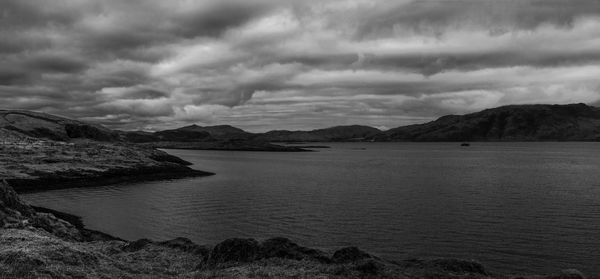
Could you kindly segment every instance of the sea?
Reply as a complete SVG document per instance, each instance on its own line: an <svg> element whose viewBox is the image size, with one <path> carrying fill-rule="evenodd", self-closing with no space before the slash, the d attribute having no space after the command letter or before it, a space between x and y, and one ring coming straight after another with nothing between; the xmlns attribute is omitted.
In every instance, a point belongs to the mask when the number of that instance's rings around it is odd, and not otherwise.
<svg viewBox="0 0 600 279"><path fill-rule="evenodd" d="M164 150L193 163L192 168L213 172L213 176L95 187L65 189L25 194L24 198L33 204L81 216L87 227L130 240L145 238L159 240L186 237L200 244L213 245L232 237L263 239L279 236L286 237L301 245L332 252L342 247L355 246L385 259L395 260L448 257L478 260L492 271L513 274L546 274L573 267L589 274L600 274L600 143L537 142L517 143L472 143L469 147L456 143L370 143L318 143L329 147L301 153L182 150Z"/></svg>

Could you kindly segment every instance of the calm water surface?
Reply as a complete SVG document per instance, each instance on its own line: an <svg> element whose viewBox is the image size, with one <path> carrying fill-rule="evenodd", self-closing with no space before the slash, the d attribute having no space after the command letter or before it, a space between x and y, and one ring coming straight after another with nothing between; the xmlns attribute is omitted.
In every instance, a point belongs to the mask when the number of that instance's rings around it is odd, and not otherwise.
<svg viewBox="0 0 600 279"><path fill-rule="evenodd" d="M341 246L355 245L385 258L402 259L413 257L454 257L478 259L493 270L505 272L546 273L569 267L577 268L587 273L600 273L600 143L476 143L469 147L460 147L455 143L336 143L330 148L308 153L279 153L167 150L173 154L195 163L192 167L217 173L209 177L102 187L67 189L24 195L33 204L80 215L88 227L129 239L148 238L160 240L183 236L203 244L214 244L231 237L266 238L276 236L286 236L301 244L330 251Z"/></svg>

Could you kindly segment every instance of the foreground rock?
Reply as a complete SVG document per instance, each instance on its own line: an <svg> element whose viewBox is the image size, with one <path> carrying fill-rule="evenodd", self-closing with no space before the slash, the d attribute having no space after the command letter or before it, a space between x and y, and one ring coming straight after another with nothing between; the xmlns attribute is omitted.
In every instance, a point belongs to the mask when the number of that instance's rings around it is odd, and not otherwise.
<svg viewBox="0 0 600 279"><path fill-rule="evenodd" d="M4 181L0 181L0 228L5 229L23 229L37 231L45 231L61 239L77 241L83 241L84 238L80 231L75 226L68 222L55 217L54 214L38 212L21 200L13 189Z"/></svg>
<svg viewBox="0 0 600 279"><path fill-rule="evenodd" d="M237 263L247 263L259 260L275 258L284 259L312 261L323 263L332 263L331 259L321 251L300 246L286 238L274 238L259 242L253 239L243 239L235 238L226 240L215 246L205 259L205 263L207 267L216 267L224 264Z"/></svg>
<svg viewBox="0 0 600 279"><path fill-rule="evenodd" d="M232 261L215 265L204 264L207 250L199 249L187 250L177 246L171 246L164 242L148 242L132 251L129 243L117 240L109 241L79 242L63 240L45 232L38 232L27 230L5 229L0 232L0 274L8 278L425 278L472 279L495 278L553 279L566 278L578 279L587 278L577 271L568 270L547 276L511 276L490 274L480 264L469 261L445 260L423 260L418 263L401 263L397 264L375 259L363 259L346 263L325 263L319 260L307 259L291 259L287 257L276 256L241 262Z"/></svg>
<svg viewBox="0 0 600 279"><path fill-rule="evenodd" d="M125 251L121 248L125 242L115 240L108 241L81 242L64 240L46 232L21 229L3 229L0 233L0 278L193 278L198 259L195 255L183 252L177 249L155 245L148 246L143 249L133 252Z"/></svg>

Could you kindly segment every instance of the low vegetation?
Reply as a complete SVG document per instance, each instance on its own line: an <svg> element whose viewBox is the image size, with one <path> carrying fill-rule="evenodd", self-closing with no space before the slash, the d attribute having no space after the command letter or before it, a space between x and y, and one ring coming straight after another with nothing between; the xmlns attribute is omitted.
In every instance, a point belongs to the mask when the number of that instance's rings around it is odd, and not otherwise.
<svg viewBox="0 0 600 279"><path fill-rule="evenodd" d="M10 131L0 129L0 179L5 179L11 183L17 191L36 191L56 188L78 186L90 186L125 181L130 181L160 178L172 178L189 176L207 175L211 173L194 170L187 167L189 163L176 157L156 149L124 144L83 140L67 142L34 138Z"/></svg>

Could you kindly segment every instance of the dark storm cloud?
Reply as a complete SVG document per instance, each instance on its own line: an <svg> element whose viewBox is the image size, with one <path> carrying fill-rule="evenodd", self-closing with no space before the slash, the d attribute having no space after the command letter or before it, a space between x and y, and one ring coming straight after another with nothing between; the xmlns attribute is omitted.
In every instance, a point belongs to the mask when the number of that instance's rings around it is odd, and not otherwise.
<svg viewBox="0 0 600 279"><path fill-rule="evenodd" d="M265 1L218 1L212 3L205 7L194 9L188 12L184 12L180 17L173 19L174 26L173 30L184 37L191 38L198 36L217 36L221 34L226 30L232 27L239 26L248 21L268 11L273 6Z"/></svg>
<svg viewBox="0 0 600 279"><path fill-rule="evenodd" d="M72 25L76 20L82 16L74 6L69 4L68 1L46 1L24 0L4 0L1 7L0 22L4 28L13 29L20 29L35 26L42 26L47 24Z"/></svg>
<svg viewBox="0 0 600 279"><path fill-rule="evenodd" d="M156 99L168 97L169 95L168 93L153 89L145 88L139 88L141 89L133 90L131 91L126 93L124 97L126 99Z"/></svg>
<svg viewBox="0 0 600 279"><path fill-rule="evenodd" d="M552 103L584 102L597 104L600 99L600 40L600 2L592 0L500 1L482 0L338 0L317 1L257 0L208 0L204 1L118 0L4 0L0 4L0 101L5 107L39 110L86 119L125 129L148 129L165 128L192 122L233 124L262 130L260 124L310 128L318 126L357 123L390 127L427 120L446 113L462 113L502 104L539 102Z"/></svg>
<svg viewBox="0 0 600 279"><path fill-rule="evenodd" d="M44 72L52 72L73 73L80 72L88 67L87 61L82 60L63 54L41 54L39 55L34 55L26 58L28 61L25 62L25 67L37 70Z"/></svg>
<svg viewBox="0 0 600 279"><path fill-rule="evenodd" d="M29 82L29 74L22 70L12 67L0 66L0 85L8 85L21 84Z"/></svg>
<svg viewBox="0 0 600 279"><path fill-rule="evenodd" d="M385 69L402 68L420 72L426 75L430 75L449 70L459 70L464 71L495 67L531 66L540 67L550 67L589 64L598 64L600 61L600 52L588 51L590 52L566 53L535 53L531 52L521 53L518 51L508 51L498 50L497 52L483 53L464 53L460 54L444 53L418 56L418 55L409 56L401 55L389 55L379 56L373 55L365 59L361 66L364 68L379 69Z"/></svg>

